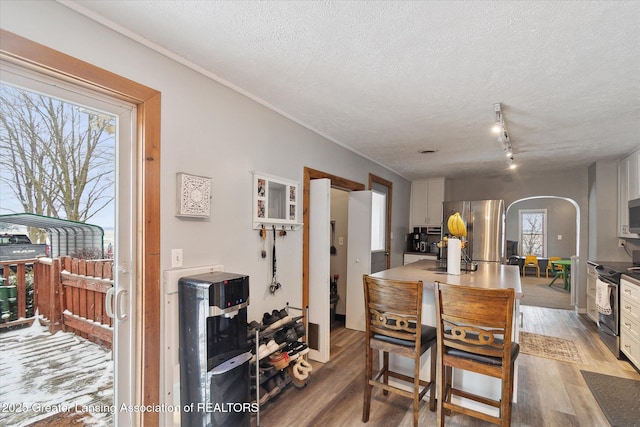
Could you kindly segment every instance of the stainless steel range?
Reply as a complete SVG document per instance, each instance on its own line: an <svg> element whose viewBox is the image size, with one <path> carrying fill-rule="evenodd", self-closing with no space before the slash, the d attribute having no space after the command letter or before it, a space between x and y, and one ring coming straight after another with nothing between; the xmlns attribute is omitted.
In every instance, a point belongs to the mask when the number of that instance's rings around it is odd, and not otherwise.
<svg viewBox="0 0 640 427"><path fill-rule="evenodd" d="M598 279L602 284L602 286L607 286L609 291L609 300L610 310L609 312L599 309L598 318L598 325L599 335L601 339L612 352L616 358L620 359L620 324L619 315L620 277L623 271L618 271L617 269L607 265L599 265L594 268L598 275Z"/></svg>

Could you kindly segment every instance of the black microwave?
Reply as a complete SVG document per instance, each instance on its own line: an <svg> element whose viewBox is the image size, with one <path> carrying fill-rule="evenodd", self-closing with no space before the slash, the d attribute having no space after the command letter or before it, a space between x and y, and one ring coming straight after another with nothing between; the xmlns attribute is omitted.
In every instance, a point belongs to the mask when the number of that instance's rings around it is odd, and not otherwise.
<svg viewBox="0 0 640 427"><path fill-rule="evenodd" d="M628 202L629 224L629 232L634 233L640 233L640 199L634 199L629 201Z"/></svg>

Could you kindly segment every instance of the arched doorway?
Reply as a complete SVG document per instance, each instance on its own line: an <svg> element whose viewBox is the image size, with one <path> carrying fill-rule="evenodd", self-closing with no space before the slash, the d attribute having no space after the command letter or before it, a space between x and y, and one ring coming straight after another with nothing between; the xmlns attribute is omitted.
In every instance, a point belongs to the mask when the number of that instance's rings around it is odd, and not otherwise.
<svg viewBox="0 0 640 427"><path fill-rule="evenodd" d="M571 308L575 306L576 292L575 286L571 287L570 293L558 294L556 298L552 293L547 297L546 292L548 287L546 281L551 282L551 278L547 279L545 274L548 263L548 257L557 256L565 259L580 256L580 207L576 201L569 198L554 196L536 196L516 200L507 207L505 218L505 236L508 246L510 242L517 242L517 254L522 257L526 255L527 248L522 248L522 212L539 212L544 213L545 226L544 230L543 253L539 254L542 279L533 281L527 277L523 277L523 290L529 290L529 296L525 291L524 306L529 300L529 305L547 306L553 308ZM532 283L537 284L536 288L529 287ZM565 298L565 302L560 302L561 298ZM536 298L532 300L534 293Z"/></svg>

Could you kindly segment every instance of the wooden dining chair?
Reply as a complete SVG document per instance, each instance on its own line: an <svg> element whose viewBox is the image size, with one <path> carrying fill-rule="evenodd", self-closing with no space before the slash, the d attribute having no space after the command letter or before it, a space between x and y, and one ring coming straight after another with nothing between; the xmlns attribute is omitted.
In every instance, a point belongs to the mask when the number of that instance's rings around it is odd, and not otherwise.
<svg viewBox="0 0 640 427"><path fill-rule="evenodd" d="M406 281L382 279L364 275L363 279L365 300L366 330L366 377L362 421L366 423L369 419L372 391L373 387L381 388L384 395L391 392L413 399L413 410L414 426L418 427L419 402L429 390L429 406L431 411L435 411L436 347L436 329L422 324L422 307L423 285L422 281ZM413 377L389 369L389 353L410 358L413 362ZM431 365L430 381L420 380L421 356L430 348ZM374 351L382 351L382 366L374 377L373 366ZM412 390L408 391L389 384L389 377L412 384Z"/></svg>
<svg viewBox="0 0 640 427"><path fill-rule="evenodd" d="M512 340L515 289L493 289L436 283L435 296L438 336L437 340L439 381L437 405L437 414L438 426L444 426L445 414L456 412L503 426L510 426L515 361L519 353L519 345ZM501 395L499 400L458 389L452 382L453 369L470 371L501 379ZM493 416L462 405L462 401L452 402L452 395L472 400L498 408L499 417Z"/></svg>
<svg viewBox="0 0 640 427"><path fill-rule="evenodd" d="M535 268L538 279L540 276L540 270L537 256L535 255L526 255L522 269L522 276L524 277L526 273L526 269L529 268Z"/></svg>

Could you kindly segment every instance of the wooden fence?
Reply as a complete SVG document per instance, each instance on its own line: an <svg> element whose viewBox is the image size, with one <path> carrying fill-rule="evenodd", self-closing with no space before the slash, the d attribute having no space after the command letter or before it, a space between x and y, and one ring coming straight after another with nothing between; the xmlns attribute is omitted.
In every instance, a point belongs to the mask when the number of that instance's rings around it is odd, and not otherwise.
<svg viewBox="0 0 640 427"><path fill-rule="evenodd" d="M4 265L5 286L9 281L9 266L16 271L17 305L18 319L0 324L0 329L33 322L34 316L27 317L26 271L33 265L33 307L42 317L44 323L48 325L50 332L54 333L60 330L69 331L111 349L113 341L113 321L107 314L105 303L106 294L113 286L113 260L82 260L68 257L54 259L42 258L12 262Z"/></svg>
<svg viewBox="0 0 640 427"><path fill-rule="evenodd" d="M26 259L18 261L6 261L0 262L3 272L2 281L1 285L8 286L16 286L16 299L15 303L17 307L17 320L9 322L0 323L0 327L24 324L32 322L32 317L27 318L27 270L30 270L39 261L36 259ZM11 285L10 276L12 271L15 271L15 285Z"/></svg>
<svg viewBox="0 0 640 427"><path fill-rule="evenodd" d="M111 349L113 339L113 321L107 314L105 303L106 294L113 286L113 260L81 260L68 257L60 258L61 263L60 282L61 291L60 296L62 316L62 329L72 331L81 336Z"/></svg>

